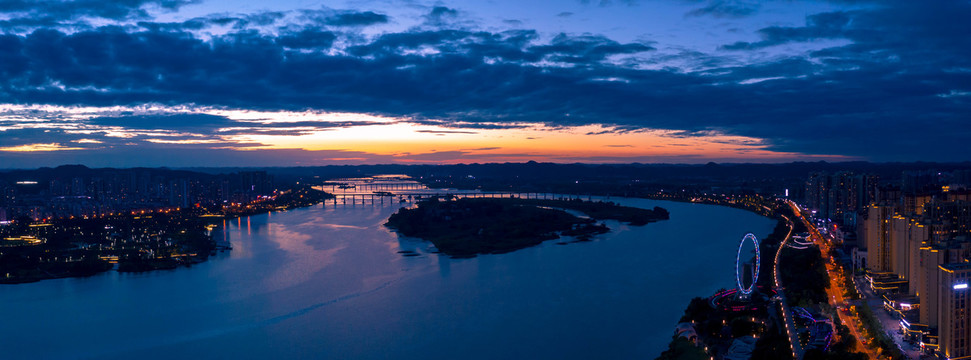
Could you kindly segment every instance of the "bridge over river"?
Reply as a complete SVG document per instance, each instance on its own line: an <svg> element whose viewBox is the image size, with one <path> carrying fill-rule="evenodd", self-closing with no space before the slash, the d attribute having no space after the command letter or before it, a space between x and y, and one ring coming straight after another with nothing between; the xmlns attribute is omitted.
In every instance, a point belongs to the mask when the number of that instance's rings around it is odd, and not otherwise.
<svg viewBox="0 0 971 360"><path fill-rule="evenodd" d="M430 188L419 182L411 180L379 180L371 178L362 178L360 179L337 179L312 187L315 189L333 194L336 198L325 200L326 204L389 204L414 202L424 198L435 197L488 198L508 198L513 197L531 199L580 199L591 200L595 197L591 195L566 194L539 192L513 192L493 191L463 190L443 188Z"/></svg>

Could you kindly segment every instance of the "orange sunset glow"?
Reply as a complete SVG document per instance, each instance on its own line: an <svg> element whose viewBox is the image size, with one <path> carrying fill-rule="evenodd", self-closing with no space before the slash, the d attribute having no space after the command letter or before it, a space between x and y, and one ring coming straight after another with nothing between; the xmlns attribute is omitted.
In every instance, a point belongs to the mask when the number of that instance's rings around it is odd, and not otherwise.
<svg viewBox="0 0 971 360"><path fill-rule="evenodd" d="M521 162L526 161L572 163L676 162L739 161L780 162L794 160L853 160L851 156L807 154L772 149L770 141L753 137L728 134L714 130L691 132L644 128L630 128L600 124L570 125L553 125L541 123L479 122L419 120L365 114L311 111L298 112L152 106L130 107L83 107L6 105L4 110L12 124L0 127L0 131L32 130L48 134L61 133L79 138L59 143L39 142L0 148L0 152L36 153L74 151L124 150L140 144L164 146L168 149L216 149L239 155L284 151L294 157L293 164L407 163ZM153 120L139 123L114 123L116 114L131 114ZM183 117L203 120L202 126L176 123Z"/></svg>
<svg viewBox="0 0 971 360"><path fill-rule="evenodd" d="M233 141L262 144L244 149L266 149L341 150L364 151L381 155L422 154L452 152L464 152L487 161L521 161L530 160L559 162L591 159L595 162L618 162L628 158L647 157L670 158L678 157L721 158L753 158L765 161L798 157L802 154L769 151L761 140L748 137L715 134L691 137L679 137L674 131L654 130L622 131L598 125L590 125L571 127L552 127L541 125L532 125L510 129L459 129L398 122L376 125L329 129L296 136L263 135L253 134L234 136ZM825 158L843 159L847 157L837 156L819 156Z"/></svg>

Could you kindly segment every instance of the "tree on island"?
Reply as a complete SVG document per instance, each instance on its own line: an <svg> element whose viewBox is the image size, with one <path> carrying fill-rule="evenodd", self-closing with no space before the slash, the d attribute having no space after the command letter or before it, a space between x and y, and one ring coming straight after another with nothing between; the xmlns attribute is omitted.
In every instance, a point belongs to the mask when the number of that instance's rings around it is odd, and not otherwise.
<svg viewBox="0 0 971 360"><path fill-rule="evenodd" d="M544 241L558 238L562 235L575 237L578 241L589 240L592 236L610 231L605 225L596 221L610 219L624 221L634 225L639 225L668 218L668 212L663 209L650 210L621 206L611 203L572 200L504 199L477 199L467 198L451 200L432 198L419 202L416 208L403 208L391 216L385 225L405 236L420 238L432 242L440 252L455 257L470 257L479 254L504 253L536 245ZM588 214L589 218L578 217L562 209L576 210Z"/></svg>

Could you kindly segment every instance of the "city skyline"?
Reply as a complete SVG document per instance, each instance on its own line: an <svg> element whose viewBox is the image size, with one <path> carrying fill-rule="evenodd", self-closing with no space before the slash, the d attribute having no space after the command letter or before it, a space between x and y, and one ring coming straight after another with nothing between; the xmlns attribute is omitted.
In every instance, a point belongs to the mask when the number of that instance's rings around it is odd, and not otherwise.
<svg viewBox="0 0 971 360"><path fill-rule="evenodd" d="M122 2L44 0L0 5L0 155L4 168L29 168L74 163L97 167L168 166L304 166L342 164L438 164L503 162L672 163L830 161L970 161L963 143L971 133L966 117L971 105L968 5L960 1L919 4L903 1L796 1L781 3L734 1L562 1L540 5L506 1L348 1L342 2L141 0Z"/></svg>

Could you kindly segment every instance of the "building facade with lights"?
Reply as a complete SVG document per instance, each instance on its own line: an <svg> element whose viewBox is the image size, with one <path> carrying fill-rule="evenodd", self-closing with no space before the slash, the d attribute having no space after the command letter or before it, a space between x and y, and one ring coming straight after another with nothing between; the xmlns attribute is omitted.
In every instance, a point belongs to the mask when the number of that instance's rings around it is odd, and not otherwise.
<svg viewBox="0 0 971 360"><path fill-rule="evenodd" d="M969 283L971 275L971 263L962 263L960 264L945 264L939 266L940 272L940 314L946 316L940 316L938 329L939 337L939 349L941 353L951 360L962 359L971 359L971 337L969 331L971 327L971 317L968 312L969 298Z"/></svg>

